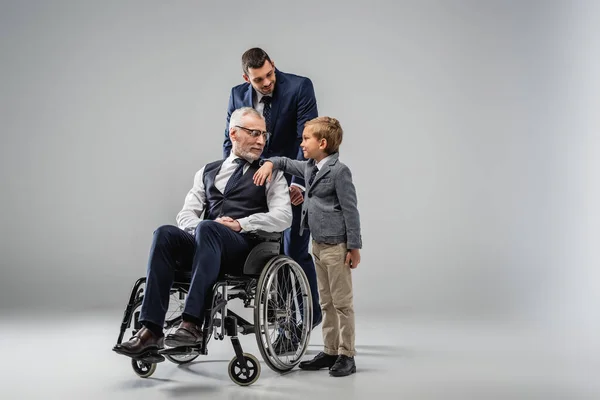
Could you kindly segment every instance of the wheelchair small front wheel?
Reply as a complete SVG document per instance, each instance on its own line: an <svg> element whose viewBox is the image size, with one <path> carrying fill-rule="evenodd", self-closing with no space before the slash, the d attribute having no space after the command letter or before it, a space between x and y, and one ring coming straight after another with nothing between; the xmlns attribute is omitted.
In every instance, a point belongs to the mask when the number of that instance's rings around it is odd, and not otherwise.
<svg viewBox="0 0 600 400"><path fill-rule="evenodd" d="M142 378L147 378L151 376L155 371L157 367L157 363L151 363L140 360L132 359L132 366L135 373Z"/></svg>
<svg viewBox="0 0 600 400"><path fill-rule="evenodd" d="M246 363L246 367L243 367L238 360L237 356L232 359L229 364L228 370L230 378L237 384L241 386L248 386L257 381L260 375L261 371L260 363L256 357L248 353L243 354Z"/></svg>

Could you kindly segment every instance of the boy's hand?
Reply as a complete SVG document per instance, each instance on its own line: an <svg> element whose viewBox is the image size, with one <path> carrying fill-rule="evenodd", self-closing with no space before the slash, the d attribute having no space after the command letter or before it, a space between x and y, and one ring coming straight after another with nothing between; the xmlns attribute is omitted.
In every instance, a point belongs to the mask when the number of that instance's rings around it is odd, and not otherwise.
<svg viewBox="0 0 600 400"><path fill-rule="evenodd" d="M357 268L360 262L360 250L358 249L349 249L347 253L345 263L345 265L351 267L349 268L353 269Z"/></svg>
<svg viewBox="0 0 600 400"><path fill-rule="evenodd" d="M263 165L257 170L253 177L254 184L258 186L262 186L265 182L265 179L267 182L271 182L273 167L273 163L269 161L265 161Z"/></svg>

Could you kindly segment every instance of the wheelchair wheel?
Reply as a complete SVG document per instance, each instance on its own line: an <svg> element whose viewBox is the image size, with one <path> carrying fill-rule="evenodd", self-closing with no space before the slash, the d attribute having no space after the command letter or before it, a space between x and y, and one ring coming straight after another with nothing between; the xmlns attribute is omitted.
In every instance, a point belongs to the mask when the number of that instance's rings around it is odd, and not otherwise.
<svg viewBox="0 0 600 400"><path fill-rule="evenodd" d="M164 331L165 337L174 332L178 327L181 320L181 315L185 306L185 296L181 291L176 291L170 294L169 305L168 311L165 317L165 324ZM165 358L174 363L180 365L189 363L196 359L200 354L196 352L184 354L164 354Z"/></svg>
<svg viewBox="0 0 600 400"><path fill-rule="evenodd" d="M176 364L182 365L185 364L189 363L196 359L200 354L198 353L188 353L190 354L173 355L169 355L165 354L164 356L170 361Z"/></svg>
<svg viewBox="0 0 600 400"><path fill-rule="evenodd" d="M312 298L307 278L299 264L287 256L280 255L271 259L264 268L258 281L254 307L254 320L257 343L262 356L267 365L276 372L286 372L295 367L300 361L308 346L312 324Z"/></svg>
<svg viewBox="0 0 600 400"><path fill-rule="evenodd" d="M132 366L135 373L142 378L147 378L151 376L155 371L157 367L157 363L151 363L139 360L132 359Z"/></svg>
<svg viewBox="0 0 600 400"><path fill-rule="evenodd" d="M256 357L248 353L244 353L243 355L247 365L247 368L242 367L238 361L237 356L232 359L229 364L228 370L230 378L237 384L241 386L247 386L253 384L259 378L261 370L260 363Z"/></svg>

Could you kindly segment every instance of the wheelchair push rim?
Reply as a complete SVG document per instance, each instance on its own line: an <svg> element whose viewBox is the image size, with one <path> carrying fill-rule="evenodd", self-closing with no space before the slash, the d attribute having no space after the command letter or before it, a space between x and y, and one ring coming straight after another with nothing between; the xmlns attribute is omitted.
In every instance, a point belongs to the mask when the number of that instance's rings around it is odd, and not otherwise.
<svg viewBox="0 0 600 400"><path fill-rule="evenodd" d="M276 372L285 372L291 370L300 362L308 347L312 325L312 299L309 282L302 268L292 259L286 256L277 256L270 260L264 268L258 281L254 306L254 320L257 344L265 363Z"/></svg>

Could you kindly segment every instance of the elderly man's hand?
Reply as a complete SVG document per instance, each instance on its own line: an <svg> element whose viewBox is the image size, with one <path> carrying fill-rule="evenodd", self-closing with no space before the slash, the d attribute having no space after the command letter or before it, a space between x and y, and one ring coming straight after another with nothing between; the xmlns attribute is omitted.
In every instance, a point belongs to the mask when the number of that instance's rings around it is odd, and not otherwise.
<svg viewBox="0 0 600 400"><path fill-rule="evenodd" d="M297 186L295 185L291 185L289 189L290 193L291 203L296 206L303 203L304 201L303 193L301 189Z"/></svg>
<svg viewBox="0 0 600 400"><path fill-rule="evenodd" d="M224 225L236 232L240 232L242 228L238 221L230 217L224 216L216 219L215 220L215 221Z"/></svg>

